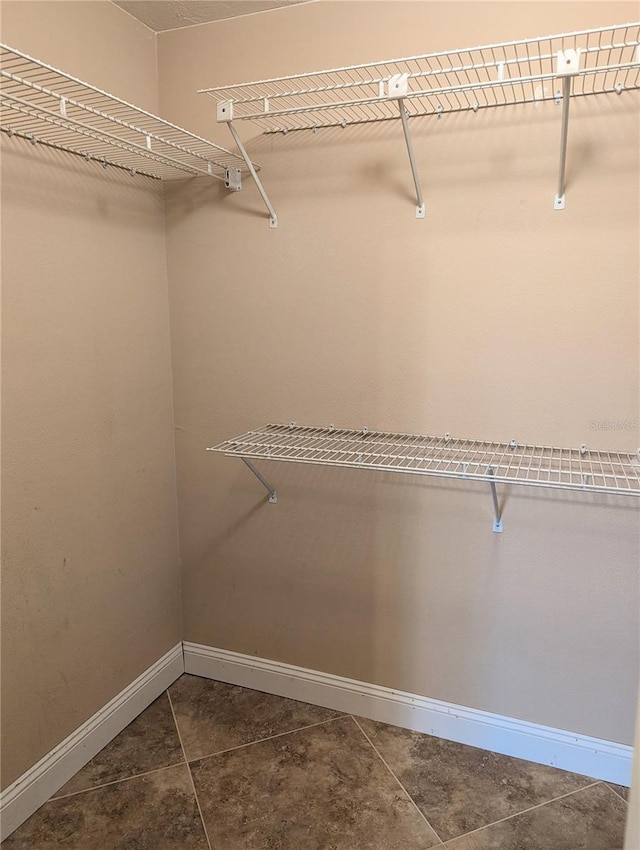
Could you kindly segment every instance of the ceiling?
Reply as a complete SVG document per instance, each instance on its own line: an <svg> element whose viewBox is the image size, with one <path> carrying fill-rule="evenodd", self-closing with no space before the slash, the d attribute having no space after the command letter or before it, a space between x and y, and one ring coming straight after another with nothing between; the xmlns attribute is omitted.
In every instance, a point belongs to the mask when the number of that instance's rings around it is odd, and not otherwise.
<svg viewBox="0 0 640 850"><path fill-rule="evenodd" d="M112 0L115 4L156 32L183 27L270 10L309 1L310 0Z"/></svg>

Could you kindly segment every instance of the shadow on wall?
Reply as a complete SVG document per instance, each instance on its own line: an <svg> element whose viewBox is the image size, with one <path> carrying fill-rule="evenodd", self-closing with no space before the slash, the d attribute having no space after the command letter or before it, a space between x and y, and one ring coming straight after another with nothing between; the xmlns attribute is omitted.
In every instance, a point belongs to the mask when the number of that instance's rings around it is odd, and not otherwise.
<svg viewBox="0 0 640 850"><path fill-rule="evenodd" d="M243 189L239 192L231 191L226 188L223 181L201 177L195 177L188 180L165 181L163 185L165 203L165 220L168 228L177 224L184 226L189 216L201 211L207 212L212 215L233 215L248 218L265 219L264 207L260 208L260 200L249 174L243 174Z"/></svg>
<svg viewBox="0 0 640 850"><path fill-rule="evenodd" d="M55 210L55 216L75 218L80 214L106 221L113 219L141 229L158 229L158 214L162 214L162 182L109 166L105 168L96 162L86 162L70 154L37 145L16 137L9 139L2 133L2 155L4 160L2 193L4 202L30 209L34 206ZM29 181L22 180L19 175L24 167L29 169Z"/></svg>
<svg viewBox="0 0 640 850"><path fill-rule="evenodd" d="M475 141L486 134L493 136L499 132L506 143L515 145L513 155L517 160L520 149L523 155L531 156L533 146L517 144L520 128L526 128L528 139L539 132L544 139L551 137L559 147L561 124L561 107L550 100L544 103L512 105L508 109L492 108L481 109L477 114L466 111L446 113L440 118L436 116L416 116L410 120L409 124L417 155L423 143L425 156L429 154L429 148L441 138L446 139L448 158L462 162L474 157L476 150ZM404 139L400 122L396 120L388 120L343 127L330 127L286 132L260 133L244 143L250 153L258 162L260 156L273 153L290 154L305 149L348 149L356 145L361 156L366 159L366 145L378 142L391 142L404 146ZM570 118L571 124L595 119L622 122L620 130L626 134L638 129L638 117L634 93L629 91L621 96L613 93L596 97L577 97L572 100ZM476 169L482 163L478 160L473 163ZM574 152L571 139L568 151ZM250 126L250 122L240 122Z"/></svg>
<svg viewBox="0 0 640 850"><path fill-rule="evenodd" d="M410 123L418 170L425 194L437 189L455 192L492 183L506 188L517 176L548 183L547 195L553 193L557 176L555 168L560 138L560 107L552 102L514 106L507 110L485 109L476 114L465 112L446 114L441 120L433 116L415 117ZM366 191L372 187L410 203L416 202L400 122L386 121L339 128L334 127L257 135L245 143L250 155L262 168L259 175L276 206L283 192L339 200L355 191ZM638 117L631 92L622 97L614 94L593 98L576 98L572 105L566 189L598 168L614 177L634 167L630 145L622 157L614 139L638 133ZM221 181L194 178L183 192L184 181L165 184L168 225L202 208L238 217L262 218L266 217L249 174L243 176L243 192L229 192ZM594 148L589 129L593 121L607 121L610 146L603 154Z"/></svg>

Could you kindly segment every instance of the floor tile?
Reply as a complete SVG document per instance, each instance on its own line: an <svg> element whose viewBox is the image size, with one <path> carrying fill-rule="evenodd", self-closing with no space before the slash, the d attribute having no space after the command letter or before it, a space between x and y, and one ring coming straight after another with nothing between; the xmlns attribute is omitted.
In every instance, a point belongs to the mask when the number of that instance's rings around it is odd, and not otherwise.
<svg viewBox="0 0 640 850"><path fill-rule="evenodd" d="M2 844L2 850L123 850L207 850L207 844L186 764L149 774L48 802L6 840Z"/></svg>
<svg viewBox="0 0 640 850"><path fill-rule="evenodd" d="M443 841L481 827L592 783L593 779L525 761L493 753L377 722L358 718L358 722Z"/></svg>
<svg viewBox="0 0 640 850"><path fill-rule="evenodd" d="M440 844L438 839L349 716L197 761L190 766L212 847L237 850L424 850Z"/></svg>
<svg viewBox="0 0 640 850"><path fill-rule="evenodd" d="M608 782L607 785L613 790L623 799L628 802L629 798L629 787L623 786Z"/></svg>
<svg viewBox="0 0 640 850"><path fill-rule="evenodd" d="M445 845L448 850L622 850L623 845L626 808L625 803L614 795L602 784L598 784L532 810L449 842Z"/></svg>
<svg viewBox="0 0 640 850"><path fill-rule="evenodd" d="M53 796L58 797L84 790L106 783L130 777L163 767L176 764L185 761L167 695L162 694L111 742Z"/></svg>
<svg viewBox="0 0 640 850"><path fill-rule="evenodd" d="M190 675L183 675L169 690L182 742L189 760L206 756L272 736L340 716L339 712L276 696L232 685Z"/></svg>

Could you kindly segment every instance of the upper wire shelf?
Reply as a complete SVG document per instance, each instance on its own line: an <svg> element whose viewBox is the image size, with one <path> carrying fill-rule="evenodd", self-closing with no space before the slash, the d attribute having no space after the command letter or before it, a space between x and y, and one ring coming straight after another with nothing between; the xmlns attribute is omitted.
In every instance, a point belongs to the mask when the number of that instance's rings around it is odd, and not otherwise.
<svg viewBox="0 0 640 850"><path fill-rule="evenodd" d="M415 218L425 218L425 205L409 128L409 118L469 111L502 106L550 101L562 105L560 152L557 187L553 209L565 209L565 173L570 100L574 97L640 89L640 22L636 22L555 35L422 55L198 90L217 100L217 121L226 123L268 209L271 227L277 227L277 216L261 182L249 164L248 155L233 125L234 120L253 120L266 134L394 120L401 120L416 193Z"/></svg>
<svg viewBox="0 0 640 850"><path fill-rule="evenodd" d="M234 119L255 121L266 133L355 124L399 118L397 100L401 96L408 116L430 115L557 99L562 95L555 85L558 75L558 54L576 50L580 57L580 66L574 76L572 95L589 95L640 88L640 21L601 28L376 62L200 90L222 103L230 102ZM397 87L400 77L404 86Z"/></svg>
<svg viewBox="0 0 640 850"><path fill-rule="evenodd" d="M4 44L0 44L0 129L9 136L16 136L92 160L158 179L203 175L225 180L230 169L239 171L245 164L243 159L230 151Z"/></svg>
<svg viewBox="0 0 640 850"><path fill-rule="evenodd" d="M289 425L270 424L221 443L208 449L244 459L274 460L330 466L359 468L449 478L476 480L492 483L519 484L538 487L640 497L640 452L593 451L584 446L577 448L560 448L534 445L471 440L440 436L429 436L371 431L299 426L293 423Z"/></svg>

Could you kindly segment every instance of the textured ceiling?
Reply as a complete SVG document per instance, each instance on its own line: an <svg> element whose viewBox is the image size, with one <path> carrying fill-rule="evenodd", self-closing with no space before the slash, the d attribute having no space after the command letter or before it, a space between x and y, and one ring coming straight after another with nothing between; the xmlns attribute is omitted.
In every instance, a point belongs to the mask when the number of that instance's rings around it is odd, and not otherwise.
<svg viewBox="0 0 640 850"><path fill-rule="evenodd" d="M310 0L112 0L116 4L156 32L249 14L309 1Z"/></svg>

